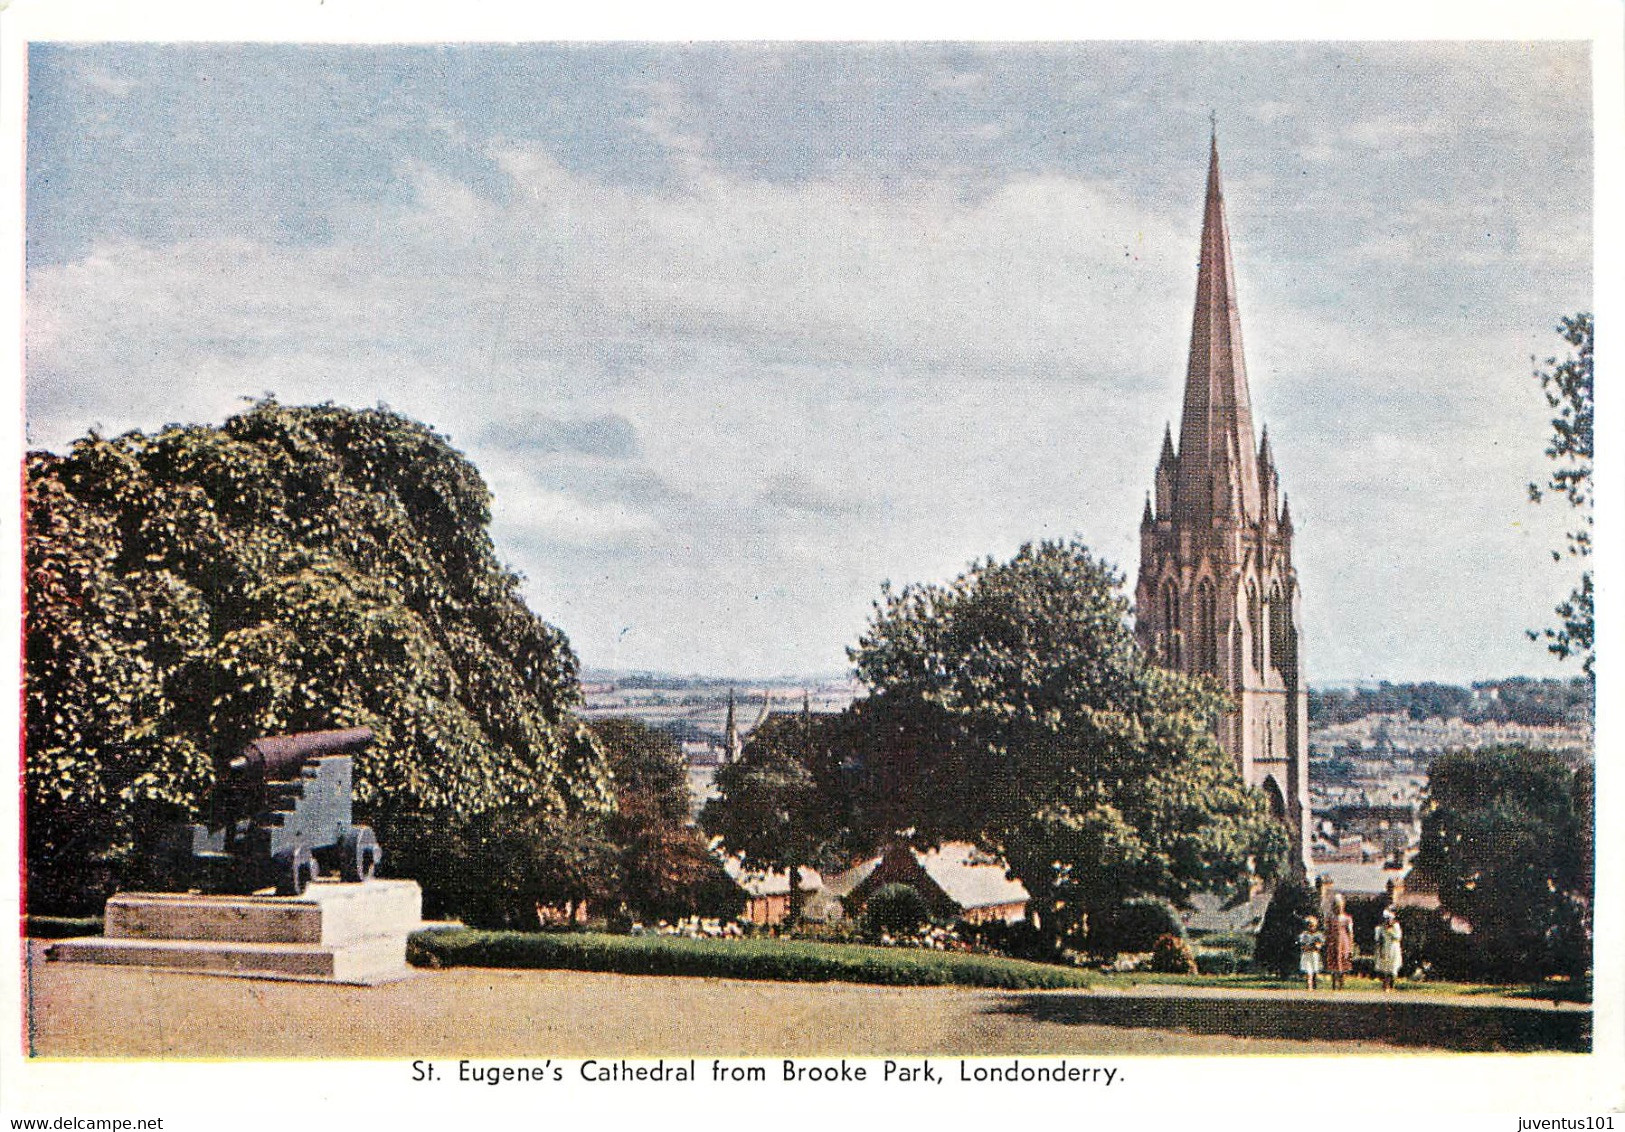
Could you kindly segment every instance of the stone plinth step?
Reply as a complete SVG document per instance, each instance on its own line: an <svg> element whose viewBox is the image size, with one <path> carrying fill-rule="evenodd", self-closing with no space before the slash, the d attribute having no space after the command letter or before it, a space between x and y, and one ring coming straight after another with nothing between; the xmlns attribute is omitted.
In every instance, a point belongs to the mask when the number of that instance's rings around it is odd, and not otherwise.
<svg viewBox="0 0 1625 1132"><path fill-rule="evenodd" d="M194 973L362 984L374 984L408 976L405 960L405 937L394 938L380 937L338 947L290 943L184 940L159 940L93 937L60 940L46 948L48 958L55 961L151 967Z"/></svg>
<svg viewBox="0 0 1625 1132"><path fill-rule="evenodd" d="M106 906L104 932L109 939L305 944L338 947L377 937L405 936L421 925L421 892L415 881L375 880L359 883L315 883L300 897L202 895L194 893L124 893L110 898Z"/></svg>

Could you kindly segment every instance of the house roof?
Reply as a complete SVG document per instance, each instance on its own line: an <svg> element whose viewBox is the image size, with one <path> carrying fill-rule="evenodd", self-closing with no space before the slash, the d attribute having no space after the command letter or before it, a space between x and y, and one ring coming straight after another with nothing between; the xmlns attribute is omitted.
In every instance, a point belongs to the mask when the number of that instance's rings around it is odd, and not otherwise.
<svg viewBox="0 0 1625 1132"><path fill-rule="evenodd" d="M1194 893L1190 899L1190 908L1181 917L1189 931L1207 933L1256 930L1262 923L1270 897L1262 893L1238 902L1227 902L1218 893Z"/></svg>
<svg viewBox="0 0 1625 1132"><path fill-rule="evenodd" d="M841 872L825 877L823 890L834 897L845 897L861 884L874 871L882 858L875 856L859 863Z"/></svg>
<svg viewBox="0 0 1625 1132"><path fill-rule="evenodd" d="M921 867L954 903L966 910L1013 904L1025 904L1031 897L1021 882L1008 877L1005 865L966 842L946 842L938 847L927 851L914 850L914 855Z"/></svg>
<svg viewBox="0 0 1625 1132"><path fill-rule="evenodd" d="M751 897L759 897L777 895L788 895L790 890L788 870L746 870L738 858L729 856L724 861L725 872ZM800 870L800 889L804 892L814 892L822 888L824 882L816 870L803 866Z"/></svg>
<svg viewBox="0 0 1625 1132"><path fill-rule="evenodd" d="M1340 862L1316 862L1311 870L1314 875L1329 880L1335 892L1341 892L1351 896L1381 896L1387 893L1390 880L1403 880L1409 871L1408 867L1399 869L1389 869L1380 864L1371 864Z"/></svg>

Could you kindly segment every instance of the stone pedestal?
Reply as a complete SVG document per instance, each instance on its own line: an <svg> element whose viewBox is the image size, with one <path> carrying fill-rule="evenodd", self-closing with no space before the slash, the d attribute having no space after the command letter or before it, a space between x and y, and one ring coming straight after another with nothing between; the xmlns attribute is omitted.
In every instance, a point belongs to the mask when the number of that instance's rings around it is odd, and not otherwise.
<svg viewBox="0 0 1625 1132"><path fill-rule="evenodd" d="M314 883L300 897L203 895L175 893L129 893L113 896L106 905L104 936L60 940L47 949L48 958L59 961L156 967L197 973L370 985L404 977L409 973L405 959L407 935L421 926L421 892L415 881L373 880L362 883Z"/></svg>

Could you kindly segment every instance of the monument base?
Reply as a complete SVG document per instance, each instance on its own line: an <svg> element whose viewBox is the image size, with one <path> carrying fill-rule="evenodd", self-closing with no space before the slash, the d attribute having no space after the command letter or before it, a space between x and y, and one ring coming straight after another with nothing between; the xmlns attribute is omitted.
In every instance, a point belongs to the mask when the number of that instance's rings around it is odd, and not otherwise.
<svg viewBox="0 0 1625 1132"><path fill-rule="evenodd" d="M300 897L203 895L187 893L125 893L108 899L103 936L58 940L46 949L49 960L150 967L194 973L369 985L407 977L406 939L421 923L421 891L414 881L372 880L361 883L314 883Z"/></svg>

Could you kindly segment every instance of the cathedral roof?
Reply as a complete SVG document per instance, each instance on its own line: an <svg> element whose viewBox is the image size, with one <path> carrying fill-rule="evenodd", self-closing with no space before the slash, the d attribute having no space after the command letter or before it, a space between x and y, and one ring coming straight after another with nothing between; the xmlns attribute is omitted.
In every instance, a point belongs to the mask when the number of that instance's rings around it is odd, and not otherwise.
<svg viewBox="0 0 1625 1132"><path fill-rule="evenodd" d="M1233 458L1240 506L1247 517L1257 519L1261 510L1261 493L1229 237L1223 204L1216 134L1211 149L1196 299L1180 435L1176 508L1191 518L1206 515L1214 497L1213 476L1222 472L1226 456Z"/></svg>

